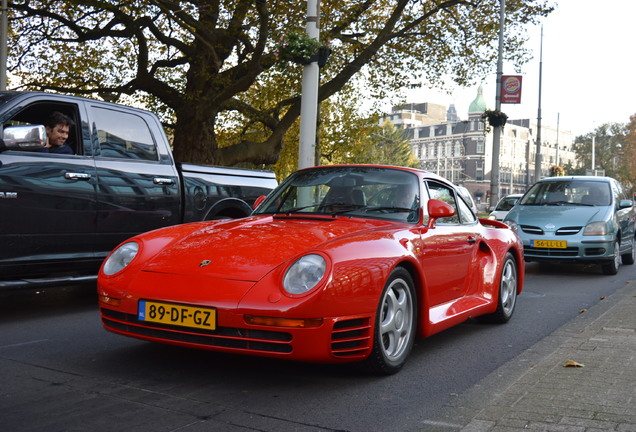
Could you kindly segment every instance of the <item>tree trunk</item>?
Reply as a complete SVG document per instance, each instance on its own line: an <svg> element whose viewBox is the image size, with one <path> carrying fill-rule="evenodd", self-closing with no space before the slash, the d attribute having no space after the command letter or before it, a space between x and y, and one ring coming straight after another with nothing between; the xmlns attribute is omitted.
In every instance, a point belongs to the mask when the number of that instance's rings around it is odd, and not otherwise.
<svg viewBox="0 0 636 432"><path fill-rule="evenodd" d="M212 128L207 121L199 118L192 111L186 114L177 113L177 120L174 134L173 149L174 158L179 162L213 165L219 163L216 156L217 146L216 139Z"/></svg>

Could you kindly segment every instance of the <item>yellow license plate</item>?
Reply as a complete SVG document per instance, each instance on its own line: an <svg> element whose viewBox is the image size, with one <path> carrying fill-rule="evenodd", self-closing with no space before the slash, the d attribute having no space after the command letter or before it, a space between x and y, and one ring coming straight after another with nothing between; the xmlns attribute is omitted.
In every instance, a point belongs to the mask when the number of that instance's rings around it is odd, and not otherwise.
<svg viewBox="0 0 636 432"><path fill-rule="evenodd" d="M143 321L174 325L194 328L198 328L210 330L215 330L216 326L216 311L214 308L196 307L186 305L140 300L138 307L138 320Z"/></svg>
<svg viewBox="0 0 636 432"><path fill-rule="evenodd" d="M534 240L532 245L536 248L553 248L562 249L567 247L567 242L565 241L543 240Z"/></svg>

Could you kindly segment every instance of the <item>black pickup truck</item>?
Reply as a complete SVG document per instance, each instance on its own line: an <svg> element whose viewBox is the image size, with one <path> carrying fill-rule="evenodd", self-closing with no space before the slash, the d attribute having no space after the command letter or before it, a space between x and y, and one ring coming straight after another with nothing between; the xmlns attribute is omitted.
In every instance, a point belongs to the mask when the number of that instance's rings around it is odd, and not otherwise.
<svg viewBox="0 0 636 432"><path fill-rule="evenodd" d="M122 241L138 233L170 225L196 221L243 217L250 214L255 200L275 187L277 183L273 172L197 165L175 162L166 136L157 116L147 111L101 101L42 92L0 92L0 272L0 289L68 285L94 281L99 266L110 250ZM39 152L46 140L44 121L54 111L62 112L75 121L66 143L74 149L72 155Z"/></svg>

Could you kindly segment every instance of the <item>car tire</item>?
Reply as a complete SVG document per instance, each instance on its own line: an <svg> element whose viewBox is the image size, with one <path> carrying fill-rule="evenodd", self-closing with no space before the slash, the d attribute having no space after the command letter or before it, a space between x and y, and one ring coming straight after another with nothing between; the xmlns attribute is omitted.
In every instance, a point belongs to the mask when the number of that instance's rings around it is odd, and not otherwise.
<svg viewBox="0 0 636 432"><path fill-rule="evenodd" d="M512 254L508 252L504 260L500 276L498 293L497 308L494 313L478 317L478 321L493 323L505 323L509 321L513 314L515 308L519 282L518 277L516 261Z"/></svg>
<svg viewBox="0 0 636 432"><path fill-rule="evenodd" d="M619 268L621 259L620 252L620 245L618 241L615 241L613 254L613 259L602 265L602 270L603 274L608 275L617 275Z"/></svg>
<svg viewBox="0 0 636 432"><path fill-rule="evenodd" d="M413 281L409 272L399 267L392 271L381 294L376 314L374 332L373 349L366 361L367 369L374 373L387 375L396 373L403 367L413 347L417 324L417 304Z"/></svg>
<svg viewBox="0 0 636 432"><path fill-rule="evenodd" d="M636 259L636 239L632 239L630 251L630 253L625 254L621 256L622 260L622 264L627 265L631 265L635 263Z"/></svg>

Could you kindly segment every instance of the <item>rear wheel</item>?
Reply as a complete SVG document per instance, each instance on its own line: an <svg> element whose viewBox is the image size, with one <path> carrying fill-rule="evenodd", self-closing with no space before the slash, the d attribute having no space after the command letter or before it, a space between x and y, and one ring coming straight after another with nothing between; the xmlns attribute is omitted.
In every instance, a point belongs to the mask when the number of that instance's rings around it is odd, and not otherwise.
<svg viewBox="0 0 636 432"><path fill-rule="evenodd" d="M602 270L605 275L617 275L621 261L620 250L620 245L618 241L615 241L613 255L613 259L607 263L602 265Z"/></svg>
<svg viewBox="0 0 636 432"><path fill-rule="evenodd" d="M409 273L404 268L396 268L390 275L380 298L376 316L373 351L366 361L368 367L373 373L392 374L398 372L405 363L414 343L417 311L413 282Z"/></svg>
<svg viewBox="0 0 636 432"><path fill-rule="evenodd" d="M508 252L505 258L501 273L498 296L498 303L496 311L494 313L478 318L483 321L498 323L504 323L508 321L513 314L515 308L518 288L518 279L516 262L512 254Z"/></svg>
<svg viewBox="0 0 636 432"><path fill-rule="evenodd" d="M633 265L636 260L636 239L632 239L631 245L630 252L621 256L622 260L622 264L627 265Z"/></svg>

